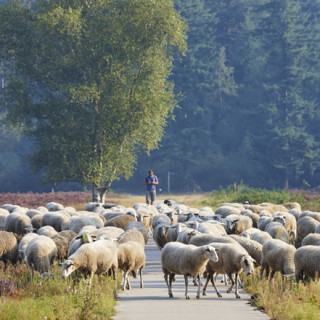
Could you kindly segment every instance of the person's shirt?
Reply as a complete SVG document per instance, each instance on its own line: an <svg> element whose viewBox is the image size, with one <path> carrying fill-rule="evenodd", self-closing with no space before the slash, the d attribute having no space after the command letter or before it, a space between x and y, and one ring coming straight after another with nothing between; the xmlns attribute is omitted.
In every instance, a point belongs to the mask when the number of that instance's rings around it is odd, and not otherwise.
<svg viewBox="0 0 320 320"><path fill-rule="evenodd" d="M152 184L148 184L151 182L153 183L158 181L157 176L155 175L151 176L149 176L145 177L146 187L147 185L147 191L152 191L156 189L156 185Z"/></svg>

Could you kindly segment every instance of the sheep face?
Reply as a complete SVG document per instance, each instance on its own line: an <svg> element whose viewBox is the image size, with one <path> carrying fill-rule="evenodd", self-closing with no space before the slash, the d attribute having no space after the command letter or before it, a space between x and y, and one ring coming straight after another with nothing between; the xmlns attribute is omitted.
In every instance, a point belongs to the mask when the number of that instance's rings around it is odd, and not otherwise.
<svg viewBox="0 0 320 320"><path fill-rule="evenodd" d="M243 256L241 259L240 264L242 268L244 273L248 276L254 272L254 267L257 267L258 265L258 263L250 256Z"/></svg>
<svg viewBox="0 0 320 320"><path fill-rule="evenodd" d="M216 249L212 246L208 245L203 247L203 255L204 257L209 259L213 261L213 262L217 262L218 260L218 256L216 250L219 250L217 249Z"/></svg>
<svg viewBox="0 0 320 320"><path fill-rule="evenodd" d="M67 259L69 260L67 260L60 264L62 268L62 278L65 279L73 272L76 270L76 267L73 260Z"/></svg>
<svg viewBox="0 0 320 320"><path fill-rule="evenodd" d="M227 225L226 230L227 234L233 234L235 230L236 226L236 224L239 220L240 219L236 219L231 221L229 220L227 220Z"/></svg>

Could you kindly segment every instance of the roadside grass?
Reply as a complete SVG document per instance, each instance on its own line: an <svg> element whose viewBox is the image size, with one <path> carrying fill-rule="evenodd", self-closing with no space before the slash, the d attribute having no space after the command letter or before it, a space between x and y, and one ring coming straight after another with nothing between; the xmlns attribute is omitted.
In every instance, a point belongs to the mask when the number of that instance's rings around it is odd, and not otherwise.
<svg viewBox="0 0 320 320"><path fill-rule="evenodd" d="M75 282L69 280L63 281L60 275L61 269L57 264L53 268L54 278L41 278L36 274L32 282L30 282L30 272L23 263L15 267L9 265L5 272L0 262L0 319L18 320L57 319L87 319L111 319L115 312L114 284L110 278L103 277L101 281L95 276L90 291L85 281ZM258 279L258 269L256 275L244 278L245 289L253 296L251 302L255 307L264 311L272 320L320 320L320 284L318 280L298 284L288 279L283 282L278 273L271 282ZM261 189L253 189L243 185L234 184L228 188L200 194L162 194L157 196L158 200L170 199L194 208L210 207L214 210L223 203L234 202L243 203L244 200L249 200L253 204L264 202L270 202L278 204L289 202L299 202L303 210L319 211L320 205L320 193L301 190L286 191L280 190L269 191ZM0 194L0 204L11 203L30 208L36 208L52 201L61 203L65 206L71 206L79 210L83 210L85 204L91 201L91 192L56 192L48 194ZM139 202L145 203L144 195L117 194L108 192L106 202L130 207ZM122 274L118 273L117 287L120 288Z"/></svg>
<svg viewBox="0 0 320 320"><path fill-rule="evenodd" d="M37 272L30 283L30 270L23 264L16 267L10 265L5 272L1 267L0 276L0 319L12 320L65 319L75 320L102 319L111 319L115 312L114 281L108 277L94 277L91 289L84 279L76 282L70 279L65 281L60 277L61 268L57 265L53 267L52 272L56 276L41 278ZM121 276L119 272L118 277L117 285L119 289Z"/></svg>

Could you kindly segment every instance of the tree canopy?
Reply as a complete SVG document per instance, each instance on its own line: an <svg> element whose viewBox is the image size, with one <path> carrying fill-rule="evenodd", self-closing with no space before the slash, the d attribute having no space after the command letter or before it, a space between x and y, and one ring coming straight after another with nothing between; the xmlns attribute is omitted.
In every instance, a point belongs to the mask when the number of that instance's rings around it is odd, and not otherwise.
<svg viewBox="0 0 320 320"><path fill-rule="evenodd" d="M120 177L131 177L134 168L138 151L149 152L157 147L168 119L177 105L173 92L173 83L168 80L172 67L173 55L177 52L184 53L186 46L186 25L175 9L171 0L153 0L47 1L35 0L30 6L15 0L0 7L1 33L1 58L5 75L4 101L3 108L7 121L23 128L25 134L29 135L35 140L35 151L30 157L34 171L44 169L44 181L53 182L75 179L86 185L90 184L101 190L101 195L109 188L112 182Z"/></svg>

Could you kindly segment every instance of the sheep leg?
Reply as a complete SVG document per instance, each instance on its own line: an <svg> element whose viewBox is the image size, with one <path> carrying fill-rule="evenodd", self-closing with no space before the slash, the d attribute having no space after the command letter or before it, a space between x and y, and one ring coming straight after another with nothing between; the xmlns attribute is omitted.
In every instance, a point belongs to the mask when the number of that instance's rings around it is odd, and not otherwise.
<svg viewBox="0 0 320 320"><path fill-rule="evenodd" d="M91 287L92 281L94 274L93 270L92 272L91 270L89 281L89 287Z"/></svg>
<svg viewBox="0 0 320 320"><path fill-rule="evenodd" d="M197 276L198 283L198 287L197 294L196 298L199 299L200 299L201 284L202 286L200 279L200 275Z"/></svg>
<svg viewBox="0 0 320 320"><path fill-rule="evenodd" d="M231 282L231 286L227 289L227 293L230 293L232 290L235 283L234 281L231 273L228 274L228 275Z"/></svg>
<svg viewBox="0 0 320 320"><path fill-rule="evenodd" d="M270 282L273 278L276 271L274 270L272 270L270 276L270 280L269 278Z"/></svg>
<svg viewBox="0 0 320 320"><path fill-rule="evenodd" d="M130 278L130 274L128 271L127 276L127 289L130 290L131 288Z"/></svg>
<svg viewBox="0 0 320 320"><path fill-rule="evenodd" d="M172 279L174 278L174 274L170 274L169 278L169 282L168 279L168 274L166 273L165 272L164 277L165 281L167 285L168 290L168 294L170 298L173 298L172 289L171 290L172 284Z"/></svg>
<svg viewBox="0 0 320 320"><path fill-rule="evenodd" d="M206 291L208 284L209 283L211 274L208 273L207 276L205 284L203 290L202 295L205 296L206 296Z"/></svg>
<svg viewBox="0 0 320 320"><path fill-rule="evenodd" d="M127 271L124 271L123 274L123 281L122 290L123 292L126 288L127 282Z"/></svg>
<svg viewBox="0 0 320 320"><path fill-rule="evenodd" d="M235 292L236 298L240 299L240 296L238 290L238 273L236 273L235 276Z"/></svg>
<svg viewBox="0 0 320 320"><path fill-rule="evenodd" d="M143 267L142 266L139 270L140 280L140 288L143 288L144 287L143 282L142 275L142 271Z"/></svg>
<svg viewBox="0 0 320 320"><path fill-rule="evenodd" d="M218 297L221 298L222 296L218 290L215 284L215 280L212 273L210 276L210 279L213 286L216 291Z"/></svg>
<svg viewBox="0 0 320 320"><path fill-rule="evenodd" d="M190 299L189 295L188 294L188 276L186 275L184 275L185 281L185 295L186 299Z"/></svg>

